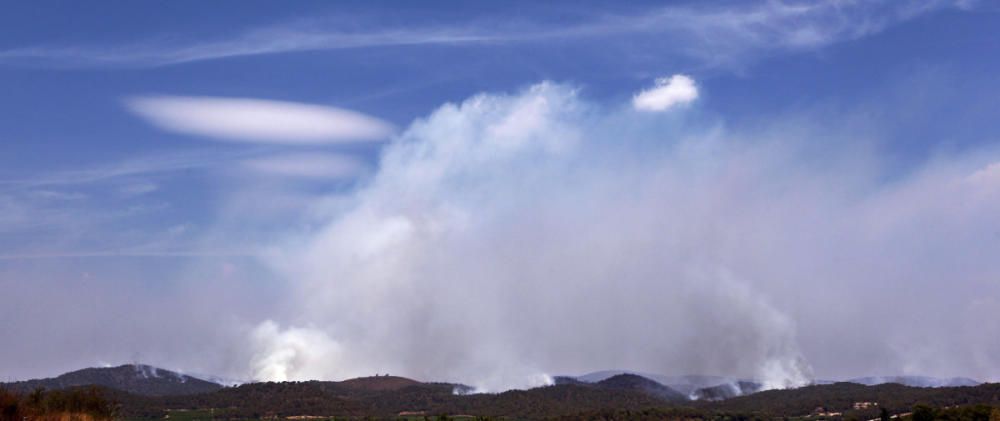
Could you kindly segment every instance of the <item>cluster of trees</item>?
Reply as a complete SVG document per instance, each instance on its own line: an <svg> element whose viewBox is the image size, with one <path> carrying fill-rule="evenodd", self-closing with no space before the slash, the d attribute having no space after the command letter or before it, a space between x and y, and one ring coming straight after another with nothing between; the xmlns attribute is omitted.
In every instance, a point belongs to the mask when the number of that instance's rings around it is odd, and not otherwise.
<svg viewBox="0 0 1000 421"><path fill-rule="evenodd" d="M746 417L717 414L707 411L690 408L663 408L656 407L636 410L630 409L607 409L584 411L569 415L555 416L546 418L555 421L635 421L652 421L665 420L688 421L752 421Z"/></svg>
<svg viewBox="0 0 1000 421"><path fill-rule="evenodd" d="M825 419L858 420L854 416L834 417L778 417L770 418L759 415L738 414L695 410L691 408L652 408L641 410L608 409L582 412L571 416L551 417L550 420L630 421L674 420L679 421L788 421L792 419L804 421ZM888 410L882 409L879 417L873 419L883 421L1000 421L1000 407L985 405L977 405L937 408L923 404L919 404L902 414L893 419Z"/></svg>
<svg viewBox="0 0 1000 421"><path fill-rule="evenodd" d="M363 381L255 383L200 394L173 396L143 396L110 389L81 388L50 392L40 391L18 395L7 391L0 394L1 421L56 421L52 414L84 414L92 418L79 421L96 421L117 416L128 419L181 418L186 413L216 419L268 419L304 416L399 419L398 414L408 413L435 419L432 414L465 414L500 418L541 419L647 420L651 419L741 421L794 419L815 420L814 409L821 407L830 412L842 412L844 420L927 421L1000 421L1000 388L1000 384L934 389L893 385L867 386L845 383L763 392L716 402L678 402L663 396L645 382L626 378L604 384L570 383L528 390L518 390L495 394L455 395L456 384L422 383L389 377L374 377ZM853 410L854 402L878 402L877 406Z"/></svg>
<svg viewBox="0 0 1000 421"><path fill-rule="evenodd" d="M455 384L420 383L389 390L374 387L361 389L333 382L287 382L247 384L206 394L178 396L145 397L121 393L117 398L122 404L122 415L128 418L162 418L170 410L182 409L193 410L212 408L215 418L263 418L307 415L318 416L366 416L391 417L402 412L421 412L427 414L469 414L483 416L509 416L536 419L557 415L567 415L587 410L606 408L639 409L664 405L664 401L640 391L611 389L579 385L561 385L522 391L518 390L495 394L455 395Z"/></svg>
<svg viewBox="0 0 1000 421"><path fill-rule="evenodd" d="M1000 421L1000 407L995 407L987 405L977 405L956 407L940 408L936 408L923 404L914 406L911 416L911 421Z"/></svg>
<svg viewBox="0 0 1000 421"><path fill-rule="evenodd" d="M72 388L71 389L48 391L40 388L25 394L16 393L5 389L0 389L0 421L20 421L29 420L33 421L64 420L95 421L113 419L117 414L118 406L106 398L102 390L96 387Z"/></svg>
<svg viewBox="0 0 1000 421"><path fill-rule="evenodd" d="M703 402L695 403L697 407L732 413L753 414L765 418L802 416L809 414L818 406L832 412L842 412L845 419L867 420L880 418L880 413L883 408L892 416L912 412L915 404L923 404L935 408L958 406L962 407L980 404L1000 407L1000 383L985 384L973 387L923 388L892 384L868 386L852 383L837 383L784 390L772 390L716 402ZM879 406L860 410L852 409L855 402L877 402Z"/></svg>
<svg viewBox="0 0 1000 421"><path fill-rule="evenodd" d="M163 418L169 409L212 409L215 419L244 419L286 417L299 415L360 417L371 416L390 418L402 412L417 412L427 414L466 414L484 416L538 419L557 417L597 419L686 419L743 421L781 419L807 416L820 406L832 412L842 412L844 420L870 420L913 412L914 404L923 403L933 408L972 407L978 404L1000 408L1000 384L950 388L916 388L893 384L874 386L844 383L787 390L774 390L716 402L675 402L663 399L631 383L622 385L566 384L528 390L490 394L456 395L452 384L416 383L370 384L372 380L362 385L355 382L310 382L254 383L198 395L152 397L121 394L115 398L122 403L122 415L129 418ZM934 418L952 421L1000 421L982 417L980 412L956 412L950 409L941 409L934 413ZM879 403L877 407L854 411L852 404L863 401ZM891 421L911 421L909 416ZM916 421L927 421L918 415Z"/></svg>

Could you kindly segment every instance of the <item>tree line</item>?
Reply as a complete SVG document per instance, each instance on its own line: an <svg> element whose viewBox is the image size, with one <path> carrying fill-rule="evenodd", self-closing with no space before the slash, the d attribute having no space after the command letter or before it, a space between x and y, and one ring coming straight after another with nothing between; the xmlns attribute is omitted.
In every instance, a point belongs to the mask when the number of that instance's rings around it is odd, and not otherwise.
<svg viewBox="0 0 1000 421"><path fill-rule="evenodd" d="M94 387L82 387L69 389L48 391L40 388L28 393L18 393L0 388L0 421L101 421L114 419L118 412L118 405L108 399L100 388Z"/></svg>

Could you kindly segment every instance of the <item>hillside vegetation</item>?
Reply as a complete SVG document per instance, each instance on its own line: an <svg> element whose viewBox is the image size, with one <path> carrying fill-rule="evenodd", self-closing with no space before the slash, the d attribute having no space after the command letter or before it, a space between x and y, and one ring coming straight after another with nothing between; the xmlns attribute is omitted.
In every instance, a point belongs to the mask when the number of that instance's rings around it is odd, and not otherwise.
<svg viewBox="0 0 1000 421"><path fill-rule="evenodd" d="M119 395L124 415L135 417L161 418L171 410L213 409L215 418L246 418L312 416L370 416L387 417L399 414L467 414L479 416L526 418L530 419L577 416L619 419L626 413L653 417L705 419L766 419L798 417L870 420L880 418L882 409L893 415L910 413L915 405L925 404L935 408L967 407L981 405L1000 407L1000 384L947 388L916 388L893 384L870 386L847 383L813 386L796 389L767 391L719 401L681 401L640 377L623 377L597 383L569 383L520 391L511 391L495 394L454 394L457 385L440 383L422 383L386 377L384 386L375 378L363 381L260 383L248 384L205 394L184 396L146 397L124 394ZM869 408L853 409L856 402L874 402L878 404ZM841 414L816 416L816 412Z"/></svg>
<svg viewBox="0 0 1000 421"><path fill-rule="evenodd" d="M39 389L29 393L17 393L0 388L0 421L98 421L111 420L117 416L118 406L108 399L106 392L97 387L87 387L63 390L47 391Z"/></svg>
<svg viewBox="0 0 1000 421"><path fill-rule="evenodd" d="M2 386L9 390L27 393L39 388L53 390L92 385L105 387L141 395L162 396L206 393L222 389L221 385L175 372L141 364L128 364L115 367L88 368L67 373L53 378L39 379L7 383Z"/></svg>
<svg viewBox="0 0 1000 421"><path fill-rule="evenodd" d="M592 383L561 376L553 386L491 394L471 394L468 386L446 383L427 383L396 376L365 377L337 382L327 381L249 383L235 387L207 386L169 371L138 372L136 366L83 370L52 379L12 383L16 390L3 392L4 420L92 421L117 416L128 419L165 419L188 421L222 419L398 418L403 417L432 418L441 414L462 414L480 417L523 419L669 419L742 421L764 419L892 421L1000 421L1000 414L992 409L1000 406L1000 383L960 387L927 388L888 384L869 386L853 383L835 383L784 390L772 390L731 397L735 388L751 390L759 385L749 383L703 393L710 399L691 401L670 387L643 376L628 373L614 375ZM178 384L210 389L200 393L179 393ZM51 384L63 389L49 391L39 388L26 392L27 385ZM86 379L101 382L102 386L78 387Z"/></svg>

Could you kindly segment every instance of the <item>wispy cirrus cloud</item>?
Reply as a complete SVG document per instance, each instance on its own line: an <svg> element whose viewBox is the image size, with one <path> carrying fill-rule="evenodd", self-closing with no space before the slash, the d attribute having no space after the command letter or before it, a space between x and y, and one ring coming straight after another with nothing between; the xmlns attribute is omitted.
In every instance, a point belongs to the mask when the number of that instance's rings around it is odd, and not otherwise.
<svg viewBox="0 0 1000 421"><path fill-rule="evenodd" d="M140 155L95 165L0 179L0 245L0 261L19 261L49 259L185 258L253 256L257 252L253 240L235 244L224 238L202 238L209 235L203 221L186 213L183 208L199 205L189 189L181 199L169 187L179 177L201 177L212 180L227 189L237 189L252 195L254 212L270 215L294 206L298 210L316 199L305 192L276 191L270 187L274 181L294 181L300 184L347 180L364 174L371 169L363 160L351 154L310 149L306 151L284 152L271 146L242 146L237 149L204 148ZM259 203L260 196L268 196L268 204Z"/></svg>
<svg viewBox="0 0 1000 421"><path fill-rule="evenodd" d="M773 52L807 50L875 34L892 25L944 8L971 8L971 2L958 0L902 1L828 1L802 2L772 1L733 5L678 5L647 9L628 14L594 10L569 23L557 25L496 16L477 20L470 24L421 24L409 26L385 26L368 17L356 16L350 20L370 23L365 25L349 25L335 19L298 20L217 37L213 40L166 41L150 40L124 45L32 45L0 51L0 63L35 66L74 67L152 67L229 58L284 53L389 47L449 46L454 47L528 43L559 40L587 42L642 38L659 53L690 56L711 65L728 65Z"/></svg>
<svg viewBox="0 0 1000 421"><path fill-rule="evenodd" d="M321 144L351 141L367 141L384 139L393 132L392 125L380 119L349 110L326 106L291 102L244 98L163 96L147 96L128 99L126 103L129 110L153 125L167 131L206 137L218 140L289 144Z"/></svg>
<svg viewBox="0 0 1000 421"><path fill-rule="evenodd" d="M125 179L132 177L154 176L176 172L215 167L237 159L259 153L258 151L237 151L225 152L202 150L188 150L167 152L137 156L93 166L55 171L18 177L0 178L0 190L16 188L20 189L50 186L62 186L77 185Z"/></svg>
<svg viewBox="0 0 1000 421"><path fill-rule="evenodd" d="M196 150L151 153L89 166L21 175L0 180L0 234L0 260L82 257L168 256L199 255L214 251L203 251L193 240L193 236L158 230L162 224L175 224L186 217L175 212L170 195L158 194L159 182L183 175L190 175L233 166L250 156L260 156L259 150L225 151L204 148ZM156 223L149 225L149 219L156 219Z"/></svg>
<svg viewBox="0 0 1000 421"><path fill-rule="evenodd" d="M251 257L261 254L254 250L202 250L198 249L180 250L152 250L145 247L136 248L107 250L77 250L5 253L0 253L0 260L18 261L22 260L76 258L110 258L133 257L168 257L179 258L188 257L193 258L216 257Z"/></svg>
<svg viewBox="0 0 1000 421"><path fill-rule="evenodd" d="M253 159L244 161L244 166L251 170L265 175L309 179L341 179L355 177L368 169L365 163L359 159L345 154L325 153L293 153Z"/></svg>
<svg viewBox="0 0 1000 421"><path fill-rule="evenodd" d="M119 190L120 194L127 196L138 196L154 192L160 188L157 184L147 181L135 181L137 182L128 183L122 186Z"/></svg>

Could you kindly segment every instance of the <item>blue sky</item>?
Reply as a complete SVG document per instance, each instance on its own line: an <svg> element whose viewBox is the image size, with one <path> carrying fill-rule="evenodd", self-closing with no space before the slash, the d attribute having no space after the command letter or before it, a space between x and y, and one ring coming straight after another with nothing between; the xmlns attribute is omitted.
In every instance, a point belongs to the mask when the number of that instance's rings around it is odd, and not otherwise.
<svg viewBox="0 0 1000 421"><path fill-rule="evenodd" d="M130 358L236 377L339 377L345 371L298 360L295 367L267 368L267 352L301 335L348 346L369 341L326 312L295 309L318 289L341 287L298 280L328 269L315 261L290 263L286 253L339 255L318 246L333 231L361 245L395 223L389 216L375 227L349 228L351 218L388 190L405 198L410 188L429 197L413 202L448 204L472 215L499 215L534 206L522 195L478 209L466 193L480 188L506 192L509 184L482 183L508 171L595 187L577 193L581 204L604 198L601 177L580 167L648 168L610 184L641 197L648 188L699 185L721 197L786 199L794 194L770 195L794 182L803 202L787 206L856 217L857 197L895 209L916 206L914 189L932 193L948 173L990 174L1000 138L1000 8L986 1L868 2L507 2L503 3L323 2L110 2L95 4L41 1L4 4L0 29L0 285L21 303L44 303L82 316L78 327L67 327L23 304L1 311L0 335L26 337L22 347L1 351L0 373L19 378ZM496 173L463 170L425 192L406 143L444 143L449 103L460 104L458 121L468 121L476 95L517 119L533 122L530 111L509 110L533 95L567 106L558 112L597 147L560 166L530 153ZM848 322L828 320L788 303L819 293L828 301L847 293L816 280L790 297L778 292L785 281L755 281L756 277L793 276L756 268L745 255L719 258L779 315L793 321L794 338L767 339L792 344L770 353L801 358L821 377L907 372L1000 379L998 360L975 355L976 363L938 362L942 348L907 354L909 342L886 340L865 358L847 361L822 347L817 330L837 331L855 346L880 337L873 332L847 336ZM825 231L810 257L908 239L921 244L955 240L983 255L968 261L929 246L884 259L902 267L922 259L977 269L955 273L958 292L946 304L994 315L1000 304L971 302L999 291L987 256L1000 250L995 237L969 237L999 227L963 212L994 210L996 201L964 202L962 209L914 217L913 221L974 220L986 226L949 225L922 235L920 222L857 244ZM561 366L527 353L518 373L634 367L665 372L673 370L645 356L608 354L606 367L585 359ZM633 107L634 99L671 75L685 75L698 94L650 113ZM746 179L757 181L755 193L715 178L734 156L755 156ZM443 371L417 354L427 370L392 363L390 367L414 375L471 381L482 360L456 371ZM761 361L718 355L714 374L760 375ZM863 279L904 277L884 262L860 262L848 256L846 261L869 269ZM926 280L914 288L914 302L925 303L946 290L945 281ZM165 344L142 333L150 329L198 339L202 345ZM59 341L26 333L40 328L62 336L84 352L47 350ZM263 351L234 357L226 344L252 337ZM185 309L175 321L135 315L144 305L160 310ZM904 281L871 282L879 298L899 296ZM657 196L708 204L714 201L679 187ZM654 168L667 164L701 169L665 181ZM492 159L462 147L452 152L488 168ZM672 361L712 372L710 363L678 353ZM741 233L737 217L720 215L711 225ZM829 190L847 204L824 207L827 199L805 195ZM525 380L484 380L484 389L526 384ZM944 331L969 320L945 316L933 324ZM595 208L592 217L624 217L621 209ZM759 234L763 249L791 244ZM381 289L359 285L354 300ZM690 150L678 147L690 138L706 139ZM569 136L561 129L527 137ZM288 267L319 265L306 275ZM207 329L202 320L216 315L221 321ZM198 359L177 356L192 351L211 356ZM375 369L389 363L366 361L359 366ZM408 207L404 220L422 220ZM740 201L744 215L757 209ZM998 350L996 341L976 347Z"/></svg>

